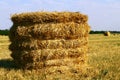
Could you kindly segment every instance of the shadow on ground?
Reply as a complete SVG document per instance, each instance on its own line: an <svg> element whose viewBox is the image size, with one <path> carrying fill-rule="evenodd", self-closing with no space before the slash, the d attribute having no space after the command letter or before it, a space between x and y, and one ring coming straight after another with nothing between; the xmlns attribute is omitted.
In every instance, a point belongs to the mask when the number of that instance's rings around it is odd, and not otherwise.
<svg viewBox="0 0 120 80"><path fill-rule="evenodd" d="M15 65L13 60L9 59L1 59L0 62L0 68L13 69L17 69Z"/></svg>

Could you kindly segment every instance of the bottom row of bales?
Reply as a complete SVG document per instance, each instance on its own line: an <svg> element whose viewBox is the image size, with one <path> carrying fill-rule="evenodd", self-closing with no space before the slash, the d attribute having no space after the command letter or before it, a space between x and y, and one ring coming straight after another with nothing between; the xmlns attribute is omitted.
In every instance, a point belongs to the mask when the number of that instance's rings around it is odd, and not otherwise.
<svg viewBox="0 0 120 80"><path fill-rule="evenodd" d="M17 64L21 67L28 69L40 69L44 67L47 67L60 66L58 67L62 66L75 67L73 66L77 65L79 66L84 64L85 62L86 64L86 56L85 52L87 51L83 51L87 48L85 46L84 48L70 49L54 49L56 50L48 49L40 50L24 51L14 51L11 56L12 56Z"/></svg>
<svg viewBox="0 0 120 80"><path fill-rule="evenodd" d="M87 58L86 55L88 48L87 46L88 42L88 36L90 29L89 25L87 23L87 16L79 13L77 12L50 12L46 13L40 12L34 12L32 13L28 13L16 14L12 16L13 25L10 30L10 34L9 36L11 43L9 48L12 52L11 56L18 67L26 69L45 69L49 72L58 70L65 71L69 71L72 69L73 69L77 71L81 70L81 67L85 65L86 65ZM63 18L61 17L65 17L65 19ZM71 16L72 14L72 18Z"/></svg>

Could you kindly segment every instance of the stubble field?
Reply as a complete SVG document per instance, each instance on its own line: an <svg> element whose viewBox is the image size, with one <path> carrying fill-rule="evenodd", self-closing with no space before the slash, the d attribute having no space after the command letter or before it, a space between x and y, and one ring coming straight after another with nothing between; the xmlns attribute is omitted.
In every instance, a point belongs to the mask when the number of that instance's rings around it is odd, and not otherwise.
<svg viewBox="0 0 120 80"><path fill-rule="evenodd" d="M107 37L102 34L90 34L89 37L89 43L88 47L89 47L87 55L88 55L88 67L86 71L82 73L75 73L68 75L70 74L59 73L55 73L50 75L44 74L40 73L42 72L31 70L27 70L17 69L14 64L11 57L10 56L11 52L8 48L10 43L9 40L8 36L0 36L0 80L120 80L120 34L112 35Z"/></svg>

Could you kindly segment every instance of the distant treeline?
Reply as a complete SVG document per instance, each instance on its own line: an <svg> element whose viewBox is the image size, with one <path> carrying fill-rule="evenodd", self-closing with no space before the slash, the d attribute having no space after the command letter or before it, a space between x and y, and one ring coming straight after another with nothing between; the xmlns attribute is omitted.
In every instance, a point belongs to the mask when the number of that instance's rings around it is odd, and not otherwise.
<svg viewBox="0 0 120 80"><path fill-rule="evenodd" d="M3 30L0 30L0 35L9 35L9 30L7 29Z"/></svg>
<svg viewBox="0 0 120 80"><path fill-rule="evenodd" d="M90 34L102 34L106 32L107 31L90 31ZM119 33L120 35L120 31L108 31L111 33Z"/></svg>
<svg viewBox="0 0 120 80"><path fill-rule="evenodd" d="M9 30L7 29L3 30L0 30L0 35L9 35ZM90 31L90 34L102 34L107 31L92 31L94 30ZM108 31L111 33L119 33L120 35L120 31Z"/></svg>

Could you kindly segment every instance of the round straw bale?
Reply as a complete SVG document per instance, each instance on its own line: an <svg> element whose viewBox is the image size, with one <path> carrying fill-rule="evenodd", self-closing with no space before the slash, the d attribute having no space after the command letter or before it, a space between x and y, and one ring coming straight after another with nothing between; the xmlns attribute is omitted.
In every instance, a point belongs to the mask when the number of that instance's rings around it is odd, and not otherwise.
<svg viewBox="0 0 120 80"><path fill-rule="evenodd" d="M106 32L104 32L104 36L110 36L110 32L108 31Z"/></svg>
<svg viewBox="0 0 120 80"><path fill-rule="evenodd" d="M9 47L10 50L15 50L13 49L18 50L30 50L45 49L59 49L57 48L65 49L74 48L78 48L84 45L87 45L88 42L87 37L81 37L83 38L68 40L63 39L49 40L39 40L35 39L25 40L14 41L14 43L11 43Z"/></svg>
<svg viewBox="0 0 120 80"><path fill-rule="evenodd" d="M76 58L69 58L59 59L49 60L45 62L45 66L49 67L52 66L75 66L77 64L78 65L86 63L84 62L85 60L83 55L82 57Z"/></svg>
<svg viewBox="0 0 120 80"><path fill-rule="evenodd" d="M16 63L16 65L22 68L29 68L27 69L35 68L39 68L53 66L70 66L69 64L73 65L77 64L75 65L80 65L85 63L86 61L86 56L85 51L82 50L82 47L80 51L80 49L76 49L62 50L61 49L55 50L57 49L53 50L47 49L48 50L44 49L46 50L41 50L25 51L14 51L11 56L13 57Z"/></svg>
<svg viewBox="0 0 120 80"><path fill-rule="evenodd" d="M19 14L15 14L11 17L11 21L12 20L14 24L21 25L25 25L39 23L43 23L41 24L46 23L64 23L69 22L82 23L86 23L88 19L87 15L80 14L79 12L33 12L29 13L25 13Z"/></svg>
<svg viewBox="0 0 120 80"><path fill-rule="evenodd" d="M89 25L87 24L81 24L70 22L72 23L66 23L62 24L64 23L49 24L37 24L29 26L19 26L16 28L11 28L11 35L10 39L11 41L15 41L14 39L20 40L21 39L35 38L40 39L76 39L81 37L85 37L88 36L89 30L90 32Z"/></svg>
<svg viewBox="0 0 120 80"><path fill-rule="evenodd" d="M39 60L43 60L43 59L47 60L54 59L58 59L68 57L69 58L76 57L80 57L81 55L86 53L87 51L87 47L85 46L80 47L82 48L71 49L73 48L67 49L41 49L28 51L26 50L21 51L19 50L14 50L12 54L10 55L15 59L20 59L18 58L19 56L21 60L22 58L23 60L22 56L27 55L25 54L29 55L28 58L30 57L31 59L30 55L31 56L36 60L36 59Z"/></svg>

